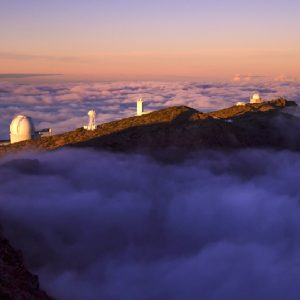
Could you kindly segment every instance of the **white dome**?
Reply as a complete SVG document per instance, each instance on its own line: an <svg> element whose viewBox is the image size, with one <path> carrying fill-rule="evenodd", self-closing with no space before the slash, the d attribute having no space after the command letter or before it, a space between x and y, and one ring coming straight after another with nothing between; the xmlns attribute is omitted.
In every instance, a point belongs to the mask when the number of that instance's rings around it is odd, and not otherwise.
<svg viewBox="0 0 300 300"><path fill-rule="evenodd" d="M12 121L10 125L10 135L11 143L14 143L22 141L29 140L33 138L35 134L35 130L32 119L29 117L21 115L17 115Z"/></svg>
<svg viewBox="0 0 300 300"><path fill-rule="evenodd" d="M253 95L251 99L250 97L250 103L255 104L260 103L264 102L263 101L260 95L260 94L257 93Z"/></svg>
<svg viewBox="0 0 300 300"><path fill-rule="evenodd" d="M256 93L258 94L254 94L252 98L254 100L260 100L261 99L260 94Z"/></svg>

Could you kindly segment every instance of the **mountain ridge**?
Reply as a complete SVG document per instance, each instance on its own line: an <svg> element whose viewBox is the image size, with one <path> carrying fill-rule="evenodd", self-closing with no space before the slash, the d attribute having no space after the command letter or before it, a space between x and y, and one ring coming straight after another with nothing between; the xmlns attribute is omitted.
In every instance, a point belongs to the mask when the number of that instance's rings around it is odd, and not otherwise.
<svg viewBox="0 0 300 300"><path fill-rule="evenodd" d="M167 108L137 117L132 117L99 125L95 131L87 131L81 128L62 134L31 141L27 141L0 147L0 155L18 151L32 150L49 151L66 147L89 148L111 151L132 152L141 151L149 152L164 161L181 159L185 153L206 149L233 149L255 147L269 147L277 149L283 149L300 150L300 119L284 112L284 108L297 106L296 102L279 99L259 104L248 104L244 106L234 106L213 112L203 113L186 106L177 106ZM39 289L38 278L27 271L23 263L21 255L11 247L8 241L2 237L0 231L0 271L1 275L0 290L0 298L9 300L18 299L37 299L42 300L51 299ZM25 168L28 171L35 173L39 165L36 160L13 160L0 166L4 168L16 168L21 171ZM178 155L172 156L171 148L180 150ZM167 150L166 155L158 156L157 152L161 154L162 150Z"/></svg>
<svg viewBox="0 0 300 300"><path fill-rule="evenodd" d="M40 150L45 151L58 149L64 147L90 147L112 151L139 151L144 150L148 151L171 147L186 148L193 150L198 150L210 148L232 148L255 147L271 147L295 150L300 149L300 137L296 139L297 143L292 146L287 143L280 144L280 140L284 140L284 133L277 129L279 123L283 126L290 126L292 122L298 125L298 118L283 112L283 108L297 106L295 102L281 98L259 104L247 104L243 106L235 106L207 113L200 112L195 109L185 106L175 106L156 111L140 116L135 116L98 125L95 131L87 131L81 127L72 131L61 134L4 146L0 148L0 155L11 152L27 150Z"/></svg>

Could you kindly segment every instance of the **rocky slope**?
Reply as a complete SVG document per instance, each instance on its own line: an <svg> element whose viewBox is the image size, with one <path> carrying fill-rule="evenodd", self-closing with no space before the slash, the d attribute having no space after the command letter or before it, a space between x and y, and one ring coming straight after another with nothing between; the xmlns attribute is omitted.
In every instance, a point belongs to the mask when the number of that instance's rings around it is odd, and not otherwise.
<svg viewBox="0 0 300 300"><path fill-rule="evenodd" d="M112 151L153 151L161 149L174 148L185 150L197 150L211 148L219 148L226 149L250 147L268 147L284 149L300 150L300 127L299 119L289 114L284 113L284 108L297 105L295 103L281 98L273 101L265 102L261 104L248 104L244 106L235 106L225 109L209 113L201 113L194 109L183 106L172 107L157 111L138 117L133 117L99 125L95 131L87 131L81 128L63 134L47 137L32 141L28 141L1 147L0 154L27 149L51 150L67 146L76 147L90 147Z"/></svg>
<svg viewBox="0 0 300 300"><path fill-rule="evenodd" d="M21 254L13 249L8 241L0 235L0 300L50 300L46 293L45 293L39 289L39 285L38 278L27 271L23 263L23 260Z"/></svg>

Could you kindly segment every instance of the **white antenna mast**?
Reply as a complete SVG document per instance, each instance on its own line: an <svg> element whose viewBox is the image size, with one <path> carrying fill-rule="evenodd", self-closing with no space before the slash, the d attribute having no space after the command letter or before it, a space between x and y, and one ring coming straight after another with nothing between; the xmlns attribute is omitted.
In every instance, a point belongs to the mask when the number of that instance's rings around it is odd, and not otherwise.
<svg viewBox="0 0 300 300"><path fill-rule="evenodd" d="M143 107L143 102L142 98L139 98L137 101L137 116L142 116L144 114Z"/></svg>

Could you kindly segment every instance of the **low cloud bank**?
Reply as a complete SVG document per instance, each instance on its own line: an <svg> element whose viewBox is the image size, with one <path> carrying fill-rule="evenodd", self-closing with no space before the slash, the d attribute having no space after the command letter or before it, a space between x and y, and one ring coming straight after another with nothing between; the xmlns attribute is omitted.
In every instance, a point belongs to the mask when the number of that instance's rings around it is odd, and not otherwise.
<svg viewBox="0 0 300 300"><path fill-rule="evenodd" d="M246 150L227 153L213 152L201 152L178 164L163 164L139 155L119 155L81 150L63 150L58 152L36 155L26 155L33 160L2 162L0 169L0 219L6 235L18 249L22 249L28 266L40 276L42 287L58 299L71 300L126 299L130 300L151 299L173 300L266 299L298 299L300 294L299 278L300 228L300 172L300 155L296 153L259 150Z"/></svg>
<svg viewBox="0 0 300 300"><path fill-rule="evenodd" d="M22 84L0 81L0 113L1 117L0 124L0 138L8 138L9 125L13 117L18 114L28 115L33 118L38 129L51 127L57 133L69 131L87 124L87 111L94 108L97 112L97 122L101 123L135 115L136 107L135 102L139 97L143 97L145 101L145 110L150 111L176 105L186 105L202 111L210 111L230 106L239 101L248 101L250 96L256 92L260 92L264 99L271 100L280 96L286 97L290 100L300 101L300 82L269 81L252 83L248 82L210 83L186 82L66 82L47 84Z"/></svg>

